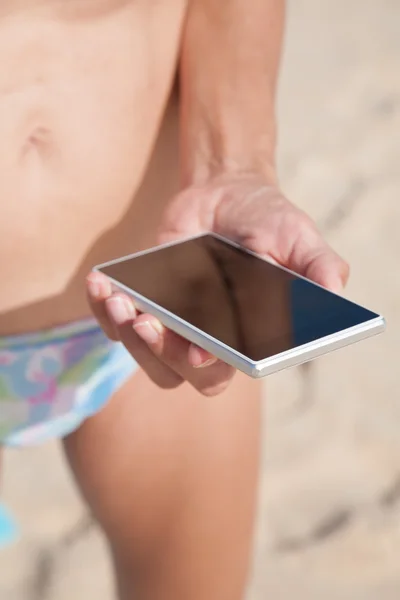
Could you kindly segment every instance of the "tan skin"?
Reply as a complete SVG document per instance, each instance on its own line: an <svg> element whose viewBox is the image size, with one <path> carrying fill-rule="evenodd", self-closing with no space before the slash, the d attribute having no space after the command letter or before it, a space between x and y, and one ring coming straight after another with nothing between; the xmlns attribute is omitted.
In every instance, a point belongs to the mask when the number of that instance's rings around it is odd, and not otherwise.
<svg viewBox="0 0 400 600"><path fill-rule="evenodd" d="M175 73L178 48L185 9L185 0L155 3L142 0L2 0L0 11L0 163L2 206L0 225L0 278L7 282L0 297L0 330L2 334L24 332L80 318L89 314L82 280L96 261L145 247L155 241L155 234L164 205L177 188L176 157L174 174L170 173L170 149L164 153L157 177L166 182L135 198L156 139ZM173 121L171 108L165 126L171 143ZM151 38L158 41L151 46L148 52Z"/></svg>
<svg viewBox="0 0 400 600"><path fill-rule="evenodd" d="M254 0L254 26L264 22L269 30L258 31L259 41L268 40L259 70L257 56L231 64L233 38L236 48L249 47L239 41L235 27L245 31L242 13L248 0L231 0L232 12L221 16L216 4L206 0L187 0L2 0L0 8L0 174L3 213L0 222L0 336L34 331L90 315L83 280L93 264L150 246L160 238L171 239L211 228L235 238L337 290L347 277L346 265L324 244L310 221L278 192L273 167L274 128L273 103L282 16L280 0ZM160 338L148 344L145 324L150 316L135 317L131 306L121 315L121 297L112 297L107 282L90 276L87 290L92 309L107 333L122 340L143 368L109 401L107 407L64 441L65 450L82 493L110 541L120 600L240 600L243 596L248 570L256 500L260 431L260 386L218 361L203 369L195 368L212 358L161 328ZM240 110L228 101L222 75L233 72L245 78L243 89L252 90L261 72L267 75L265 90L258 90L259 108L251 97L248 112L242 96ZM176 72L181 39L181 138L186 162L177 165L178 101L170 92ZM230 125L246 117L247 140ZM204 121L203 108L220 143L216 144ZM213 57L207 77L202 64L208 51ZM261 114L267 128L261 142L254 137L260 130ZM202 111L195 103L199 96L203 101ZM178 196L180 181L186 189Z"/></svg>

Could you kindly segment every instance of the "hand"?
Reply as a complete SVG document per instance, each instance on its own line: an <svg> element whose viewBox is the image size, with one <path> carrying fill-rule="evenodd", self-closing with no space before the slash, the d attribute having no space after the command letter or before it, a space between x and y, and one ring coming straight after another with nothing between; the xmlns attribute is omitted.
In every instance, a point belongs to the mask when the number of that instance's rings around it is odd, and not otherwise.
<svg viewBox="0 0 400 600"><path fill-rule="evenodd" d="M208 231L213 231L238 242L249 249L315 281L333 291L340 292L348 280L349 267L325 242L309 217L285 198L276 187L268 184L263 178L254 175L221 177L205 185L188 188L179 194L168 206L163 221L160 236L160 242L180 239ZM165 328L158 320L150 315L137 315L130 299L121 293L113 294L108 279L97 272L88 276L88 294L93 312L106 333L111 339L120 340L155 383L164 388L172 388L186 380L205 395L214 395L225 389L234 375L234 369Z"/></svg>

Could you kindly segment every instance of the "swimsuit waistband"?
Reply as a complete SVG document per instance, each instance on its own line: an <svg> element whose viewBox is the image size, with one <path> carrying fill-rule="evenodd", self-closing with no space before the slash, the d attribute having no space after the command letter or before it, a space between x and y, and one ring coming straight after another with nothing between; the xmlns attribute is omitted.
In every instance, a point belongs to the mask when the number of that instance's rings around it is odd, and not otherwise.
<svg viewBox="0 0 400 600"><path fill-rule="evenodd" d="M39 331L32 332L25 334L19 334L8 336L0 337L0 350L5 349L9 349L17 347L29 347L52 343L61 343L70 338L99 333L102 331L97 322L94 318L91 317L75 321Z"/></svg>

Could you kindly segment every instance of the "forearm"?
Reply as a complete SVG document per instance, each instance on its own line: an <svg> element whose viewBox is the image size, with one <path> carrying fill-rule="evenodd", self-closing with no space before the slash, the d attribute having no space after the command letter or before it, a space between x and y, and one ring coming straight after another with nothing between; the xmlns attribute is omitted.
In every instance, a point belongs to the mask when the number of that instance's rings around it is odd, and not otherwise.
<svg viewBox="0 0 400 600"><path fill-rule="evenodd" d="M284 16L284 0L191 0L184 33L181 60L181 128L182 174L184 184L202 183L209 178L227 172L244 173L257 171L272 180L275 176L274 159L276 136L275 111L274 107L277 76L279 67Z"/></svg>

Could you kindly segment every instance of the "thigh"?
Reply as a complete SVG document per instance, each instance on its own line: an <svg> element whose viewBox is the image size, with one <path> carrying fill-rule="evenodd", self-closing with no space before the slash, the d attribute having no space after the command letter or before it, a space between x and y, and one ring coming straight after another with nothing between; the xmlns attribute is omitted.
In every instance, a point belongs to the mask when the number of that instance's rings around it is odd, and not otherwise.
<svg viewBox="0 0 400 600"><path fill-rule="evenodd" d="M120 578L121 597L131 600L133 587L136 600L196 600L240 600L242 596L248 568L256 500L260 433L260 384L238 374L228 391L217 397L205 399L186 385L172 391L160 391L140 370L112 399L103 411L89 420L65 441L66 453L84 496L109 539Z"/></svg>

